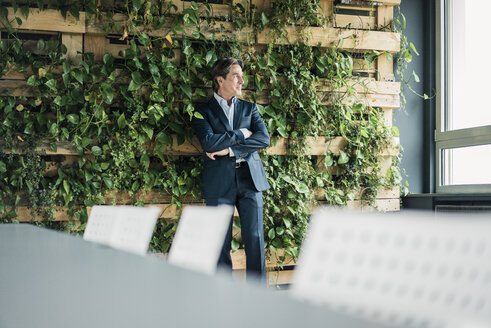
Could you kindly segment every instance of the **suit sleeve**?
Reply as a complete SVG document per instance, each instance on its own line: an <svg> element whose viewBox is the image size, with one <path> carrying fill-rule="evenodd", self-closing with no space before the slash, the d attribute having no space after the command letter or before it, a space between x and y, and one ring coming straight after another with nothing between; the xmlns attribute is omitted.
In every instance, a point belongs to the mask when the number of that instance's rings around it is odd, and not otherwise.
<svg viewBox="0 0 491 328"><path fill-rule="evenodd" d="M202 109L198 109L198 111L203 117L203 119L193 117L192 125L204 151L210 153L220 151L226 148L231 147L245 140L243 133L238 129L219 134L214 132L209 122L206 113L206 111Z"/></svg>
<svg viewBox="0 0 491 328"><path fill-rule="evenodd" d="M251 124L250 129L253 133L251 136L238 144L231 146L232 149L236 157L244 157L253 152L267 147L270 145L270 137L266 127L264 123L261 118L256 105L253 106L252 113Z"/></svg>

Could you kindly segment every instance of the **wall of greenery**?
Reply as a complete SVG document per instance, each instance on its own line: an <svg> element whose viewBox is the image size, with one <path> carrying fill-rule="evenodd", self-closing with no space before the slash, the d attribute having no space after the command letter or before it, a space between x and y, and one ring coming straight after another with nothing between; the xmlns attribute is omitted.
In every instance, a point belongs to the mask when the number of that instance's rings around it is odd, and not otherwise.
<svg viewBox="0 0 491 328"><path fill-rule="evenodd" d="M241 57L245 63L246 89L253 90L253 99L266 92L269 104L258 106L271 136L287 138L289 155L261 155L272 187L264 196L265 234L268 249L284 248L287 254L297 256L312 208L319 204L314 194L322 188L326 204L344 205L358 193L366 200L373 201L380 189L396 187L400 179L396 157L391 170L384 176L380 174L380 151L391 143L394 132L383 124L383 111L360 102L348 105L342 99L353 93L350 82L359 78L353 74L353 55L337 47L329 48L308 45L308 32L294 45L279 45L286 25L329 25L329 17L323 17L317 0L276 0L273 8L259 14L253 5L235 4L231 16L212 18L210 5L203 11L193 2L180 13L171 2L139 0L120 2L109 8L104 8L99 1L87 0L66 4L38 0L36 6L41 9L59 9L64 16L68 13L76 17L84 10L89 21L102 23L108 34L117 32L128 47L119 59L106 53L99 62L92 53L84 53L80 64L72 64L64 56L67 50L59 39L37 40L37 51L28 51L9 18L6 4L0 7L0 27L4 30L0 44L0 77L14 71L22 72L33 93L29 96L13 96L3 91L0 96L0 129L2 148L0 155L0 222L16 221L18 205L27 205L35 215L44 215L44 220L35 224L82 233L87 219L86 207L107 202L109 194L115 204L123 193L130 194L133 204L143 204L145 192L158 190L169 203L180 206L190 200L200 201L201 156L178 156L169 154L173 135L181 143L192 138L193 132L190 123L196 105L207 100L211 84L209 71L214 61L223 56ZM234 32L225 37L205 36L201 30L205 25L224 20L232 22L237 31L252 27L255 34L272 27L270 45L262 47L237 41ZM55 174L45 175L47 157L37 147L45 141L54 152L62 140L74 144L79 155L76 161L60 166ZM348 146L338 154L329 152L322 156L307 156L305 136L344 136ZM160 219L150 247L162 253L168 250L177 222ZM328 104L321 100L315 84L325 77L333 88L347 90L343 93L331 93ZM67 208L73 221L62 223L53 221L56 205ZM19 13L18 25L29 16L28 7L13 2L7 5ZM154 37L148 31L169 25L169 35ZM130 18L122 24L112 18L120 12ZM379 53L370 51L362 56L371 63ZM174 61L175 49L182 54L179 62ZM185 28L193 28L191 35L183 33ZM234 240L233 249L240 247L240 242Z"/></svg>

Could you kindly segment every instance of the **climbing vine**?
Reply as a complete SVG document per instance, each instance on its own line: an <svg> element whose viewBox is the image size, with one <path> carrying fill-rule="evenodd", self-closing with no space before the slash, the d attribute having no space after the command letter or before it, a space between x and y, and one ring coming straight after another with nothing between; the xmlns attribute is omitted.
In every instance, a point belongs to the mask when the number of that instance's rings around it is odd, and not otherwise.
<svg viewBox="0 0 491 328"><path fill-rule="evenodd" d="M13 72L23 74L27 85L25 94L19 95L4 90L0 95L0 130L3 142L0 154L0 217L3 222L15 221L20 204L30 207L33 217L43 215L41 224L82 234L87 218L87 207L108 202L118 203L129 197L131 203L142 205L147 193L157 191L161 194L153 202L175 204L179 210L186 201L200 201L202 158L198 156L180 156L172 151L173 145L193 140L193 133L190 122L197 104L207 101L211 89L210 68L217 59L224 56L241 57L244 62L246 96L256 103L274 143L281 138L286 140L288 155L262 155L271 189L264 193L264 208L266 247L272 250L285 249L287 255L297 256L312 208L322 203L344 205L356 195L372 203L379 190L397 185L400 179L395 165L387 175L381 174L380 151L390 146L394 132L383 124L383 110L350 99L357 93L353 85L364 85L363 79L354 74L354 55L338 47L326 48L309 45L309 33L301 34L297 43L284 46L277 41L284 37L286 25L324 26L329 23L316 0L291 1L287 0L276 1L272 8L261 13L247 2L234 4L230 15L215 17L212 5L192 2L181 11L169 1L135 0L115 3L110 9L96 1L86 0L68 5L36 3L39 9L56 9L77 19L84 10L90 23L102 27L107 36L117 34L126 47L117 56L106 52L100 59L94 53L84 53L79 64L66 58L67 49L58 38L39 38L34 47L30 47L15 26L29 18L29 8L12 2L10 6L16 15L13 21L6 6L0 6L0 26L7 32L0 42L0 76L7 76ZM178 220L159 220L151 245L154 251L166 252L170 245ZM339 151L330 151L320 156L307 155L309 137L330 139L343 136L347 145ZM47 149L54 154L62 144L71 145L79 155L74 160L60 159L54 174L46 174L48 160ZM271 30L271 43L263 47L255 46L253 37L247 42L239 42L236 35L246 29L260 34L266 28ZM68 225L55 222L56 206L67 208L72 219ZM240 239L233 239L233 249L240 247ZM227 31L223 22L232 23L233 30Z"/></svg>

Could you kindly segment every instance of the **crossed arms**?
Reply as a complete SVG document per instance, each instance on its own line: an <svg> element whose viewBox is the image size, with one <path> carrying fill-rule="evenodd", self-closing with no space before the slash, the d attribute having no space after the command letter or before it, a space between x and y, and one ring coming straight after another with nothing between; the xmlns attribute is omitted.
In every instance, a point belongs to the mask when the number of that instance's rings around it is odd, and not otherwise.
<svg viewBox="0 0 491 328"><path fill-rule="evenodd" d="M213 129L209 121L210 119L207 114L206 110L198 110L204 119L193 118L192 125L203 149L212 160L216 155L221 156L228 155L229 147L237 157L244 157L255 151L268 147L270 143L270 138L268 132L264 123L261 119L256 106L254 106L252 110L251 124L248 129L253 133L247 139L239 128L231 131L227 131L223 133L214 133Z"/></svg>

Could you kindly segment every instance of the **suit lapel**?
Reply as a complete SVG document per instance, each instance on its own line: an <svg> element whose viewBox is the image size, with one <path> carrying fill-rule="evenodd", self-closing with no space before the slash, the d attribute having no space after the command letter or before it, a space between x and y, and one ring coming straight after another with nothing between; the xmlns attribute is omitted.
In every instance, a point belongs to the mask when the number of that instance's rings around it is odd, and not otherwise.
<svg viewBox="0 0 491 328"><path fill-rule="evenodd" d="M213 95L209 101L209 105L213 112L215 116L219 118L220 120L225 126L228 131L232 130L232 128L229 123L228 119L217 101Z"/></svg>
<svg viewBox="0 0 491 328"><path fill-rule="evenodd" d="M242 109L243 103L240 99L237 99L235 103L234 109L233 128L236 129L238 128L242 113Z"/></svg>

